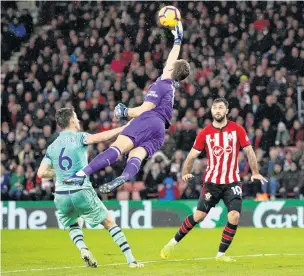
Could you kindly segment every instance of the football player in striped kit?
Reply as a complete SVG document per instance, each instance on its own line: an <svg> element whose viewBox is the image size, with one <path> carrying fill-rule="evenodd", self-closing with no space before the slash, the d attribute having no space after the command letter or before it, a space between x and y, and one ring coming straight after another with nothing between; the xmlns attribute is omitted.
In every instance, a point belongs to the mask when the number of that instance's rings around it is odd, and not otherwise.
<svg viewBox="0 0 304 276"><path fill-rule="evenodd" d="M259 172L256 157L247 135L243 127L227 119L228 109L228 103L226 99L222 98L214 99L211 110L213 122L204 128L198 135L195 141L192 149L188 155L184 165L183 180L187 183L193 176L191 172L194 161L204 149L208 157L208 167L203 177L204 185L203 191L200 197L196 211L185 219L175 237L170 240L161 251L161 258L165 259L168 258L176 246L196 224L204 220L211 208L214 207L222 198L228 211L228 221L224 229L216 258L216 260L226 262L234 262L235 260L225 255L226 251L232 242L238 226L242 205L242 192L238 167L238 156L241 147L247 156L249 165L252 172L251 181L255 179L261 181L263 185L267 181Z"/></svg>

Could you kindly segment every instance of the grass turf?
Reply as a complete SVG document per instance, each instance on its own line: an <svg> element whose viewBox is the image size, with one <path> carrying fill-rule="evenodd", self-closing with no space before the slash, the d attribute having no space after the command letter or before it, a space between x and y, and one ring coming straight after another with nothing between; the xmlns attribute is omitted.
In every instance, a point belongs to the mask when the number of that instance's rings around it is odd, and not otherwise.
<svg viewBox="0 0 304 276"><path fill-rule="evenodd" d="M156 261L147 263L143 269L131 269L126 266L124 257L117 246L113 242L106 230L84 230L85 241L100 265L97 269L86 268L77 249L69 238L68 231L56 229L38 230L2 230L2 275L41 275L45 276L52 275L124 275L154 275L158 276L167 275L214 275L229 276L246 275L255 276L304 275L304 255L303 246L304 230L295 228L291 229L269 229L239 228L234 241L226 254L230 256L239 256L236 263L227 264L219 263L212 259L207 259L216 255L221 235L222 229L194 229L177 247L169 262L160 259L159 254L161 248L176 232L177 228L157 228L153 229L141 230L134 229L124 230L135 257L142 261ZM256 254L284 254L273 256L245 256ZM199 260L194 258L207 258Z"/></svg>

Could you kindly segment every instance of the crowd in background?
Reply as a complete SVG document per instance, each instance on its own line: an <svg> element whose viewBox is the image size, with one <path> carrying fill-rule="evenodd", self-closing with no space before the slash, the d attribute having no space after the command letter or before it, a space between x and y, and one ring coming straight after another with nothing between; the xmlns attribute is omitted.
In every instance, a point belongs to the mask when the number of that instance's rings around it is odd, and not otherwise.
<svg viewBox="0 0 304 276"><path fill-rule="evenodd" d="M13 52L19 50L22 43L28 40L29 37L33 31L33 19L30 13L27 9L23 10L19 10L17 6L16 1L1 1L1 60L8 60Z"/></svg>
<svg viewBox="0 0 304 276"><path fill-rule="evenodd" d="M250 182L250 170L244 154L240 153L239 166L244 196L261 200L279 197L302 198L304 181L304 129L297 112L297 89L304 86L304 45L303 2L205 2L176 2L172 4L181 10L185 32L180 57L190 62L191 74L176 91L172 124L167 133L164 146L156 155L146 162L141 172L134 181L144 181L145 189L140 192L141 198L162 199L198 199L202 188L202 176L208 163L204 154L193 164L194 179L187 185L181 181L181 174L185 158L192 146L198 132L212 121L210 109L214 97L225 97L230 103L228 118L245 127L257 155L260 172L270 180L266 185ZM56 110L62 107L74 107L81 122L83 131L94 133L111 129L126 123L113 121L113 111L116 104L121 102L130 107L139 106L142 102L149 86L160 74L173 43L172 33L158 24L157 13L161 6L159 2L73 2L45 2L46 7L42 5L40 16L49 28L31 36L27 48L21 45L19 63L11 72L6 64L2 65L1 90L1 189L2 199L31 200L52 199L54 180L42 180L37 177L36 172L49 144L55 139L60 131L54 120ZM92 180L94 187L107 182L120 175L125 164L124 156L116 164L93 175ZM19 22L8 9L2 22L2 34L9 32L8 22L13 21L14 26ZM101 143L89 148L89 160L108 147L110 143ZM8 48L12 50L12 40L8 41ZM116 192L108 197L116 198ZM11 39L18 38L5 34Z"/></svg>

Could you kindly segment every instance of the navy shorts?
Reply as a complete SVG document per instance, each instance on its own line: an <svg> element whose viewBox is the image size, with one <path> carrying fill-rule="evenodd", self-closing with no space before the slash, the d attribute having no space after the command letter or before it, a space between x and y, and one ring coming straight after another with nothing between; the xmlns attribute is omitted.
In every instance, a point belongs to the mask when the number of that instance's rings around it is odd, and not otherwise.
<svg viewBox="0 0 304 276"><path fill-rule="evenodd" d="M216 206L221 199L223 200L225 205L227 208L228 212L232 211L236 211L241 212L242 206L242 192L241 183L237 182L229 184L217 184L208 182L204 184L203 191L199 199L197 210L207 213L209 212L211 208Z"/></svg>

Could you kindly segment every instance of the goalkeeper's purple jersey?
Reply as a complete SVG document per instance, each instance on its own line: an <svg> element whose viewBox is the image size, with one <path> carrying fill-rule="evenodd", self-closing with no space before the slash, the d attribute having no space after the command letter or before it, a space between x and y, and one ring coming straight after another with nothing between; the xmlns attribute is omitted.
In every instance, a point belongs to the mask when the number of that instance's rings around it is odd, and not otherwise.
<svg viewBox="0 0 304 276"><path fill-rule="evenodd" d="M145 101L151 102L155 104L156 106L154 109L144 113L146 117L146 115L156 116L162 119L167 127L170 125L170 121L172 117L174 100L175 89L174 84L174 80L170 79L163 79L160 76L154 83L150 85L149 89L145 97Z"/></svg>

